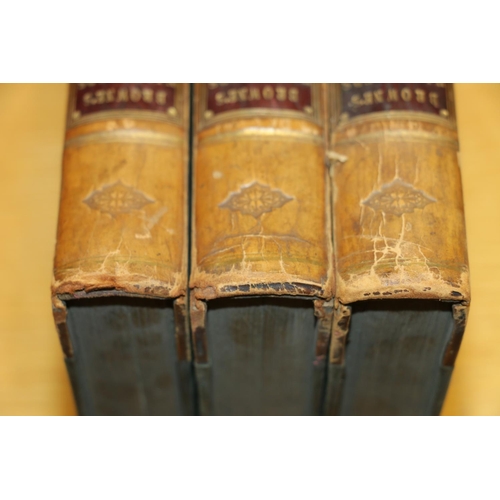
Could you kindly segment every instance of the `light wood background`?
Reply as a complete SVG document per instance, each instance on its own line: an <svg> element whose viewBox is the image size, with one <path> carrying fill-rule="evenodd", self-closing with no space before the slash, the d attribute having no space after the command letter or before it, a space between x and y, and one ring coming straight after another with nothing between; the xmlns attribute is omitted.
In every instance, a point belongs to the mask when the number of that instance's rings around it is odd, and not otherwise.
<svg viewBox="0 0 500 500"><path fill-rule="evenodd" d="M67 89L63 84L5 84L0 86L0 283L0 415L74 415L75 408L51 314L50 299L51 268L55 242ZM500 280L500 84L457 84L455 88L461 149L461 156L473 298L469 322L443 411L443 415L500 415L500 297L495 297Z"/></svg>

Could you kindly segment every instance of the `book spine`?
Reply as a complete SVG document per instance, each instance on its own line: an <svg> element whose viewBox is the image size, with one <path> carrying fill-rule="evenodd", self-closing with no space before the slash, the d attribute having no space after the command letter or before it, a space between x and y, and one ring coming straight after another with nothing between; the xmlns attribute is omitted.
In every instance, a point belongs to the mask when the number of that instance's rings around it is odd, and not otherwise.
<svg viewBox="0 0 500 500"><path fill-rule="evenodd" d="M210 342L206 335L207 309L212 299L238 297L300 297L312 300L316 317L315 347L314 381L310 398L315 401L315 412L320 413L326 363L331 329L333 284L330 188L325 160L326 128L326 86L322 84L196 84L194 95L194 112L192 245L190 286L191 290L191 323L201 414L214 413L211 388L213 372ZM263 354L254 345L253 358L255 362ZM306 357L306 353L295 352L296 361ZM262 408L253 407L248 411L266 411ZM249 401L240 401L240 411ZM256 332L253 339L257 339L263 332Z"/></svg>
<svg viewBox="0 0 500 500"><path fill-rule="evenodd" d="M188 151L188 87L177 84L77 84L70 87L67 128L63 162L62 186L55 258L53 291L55 295L81 296L112 291L144 296L175 297L186 294L187 257L186 230L187 225L186 194Z"/></svg>
<svg viewBox="0 0 500 500"><path fill-rule="evenodd" d="M68 359L73 357L73 347L67 327L67 302L75 299L120 296L139 298L171 299L174 303L177 357L181 363L189 363L191 354L187 317L187 299L188 215L187 210L189 117L190 111L188 84L109 84L71 84L69 96L56 250L54 262L52 292L54 317L64 352Z"/></svg>
<svg viewBox="0 0 500 500"><path fill-rule="evenodd" d="M330 198L325 166L325 132L324 87L320 84L197 84L195 88L194 129L193 233L191 287L196 298L202 300L243 295L289 295L331 298L333 281L331 262L331 234L329 208Z"/></svg>
<svg viewBox="0 0 500 500"><path fill-rule="evenodd" d="M351 305L362 301L389 299L422 299L449 302L454 326L440 362L440 374L432 409L425 413L439 413L465 326L470 298L470 290L461 177L458 159L458 145L453 88L452 84L345 84L329 85L330 133L329 156L332 166L336 288L336 301L330 350L329 385L326 407L327 414L338 414L341 403L344 377L345 345L351 319Z"/></svg>
<svg viewBox="0 0 500 500"><path fill-rule="evenodd" d="M336 264L336 297L345 304L361 300L383 298L419 298L469 302L469 278L460 169L457 156L458 146L452 84L335 84L330 87L331 119L331 160L334 165L334 233Z"/></svg>

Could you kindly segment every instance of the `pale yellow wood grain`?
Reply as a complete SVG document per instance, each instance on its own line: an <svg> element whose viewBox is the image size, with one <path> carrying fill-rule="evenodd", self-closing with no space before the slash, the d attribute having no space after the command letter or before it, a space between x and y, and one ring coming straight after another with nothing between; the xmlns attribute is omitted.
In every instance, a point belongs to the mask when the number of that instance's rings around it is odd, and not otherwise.
<svg viewBox="0 0 500 500"><path fill-rule="evenodd" d="M76 413L52 318L50 304L50 281L55 240L67 90L65 85L0 85L0 252L0 415L67 415ZM462 85L456 85L457 107L472 284L472 305L469 323L443 411L444 415L500 415L500 305L497 297L500 275L500 85Z"/></svg>

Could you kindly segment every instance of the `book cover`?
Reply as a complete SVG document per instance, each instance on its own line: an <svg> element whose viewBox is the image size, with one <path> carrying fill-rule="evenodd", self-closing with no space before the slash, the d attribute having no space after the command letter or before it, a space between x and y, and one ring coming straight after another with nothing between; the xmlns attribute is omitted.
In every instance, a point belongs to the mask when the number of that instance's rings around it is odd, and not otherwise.
<svg viewBox="0 0 500 500"><path fill-rule="evenodd" d="M200 411L206 415L262 415L317 414L321 412L325 378L327 352L331 328L333 283L330 205L330 190L325 162L325 87L321 84L234 84L196 84L194 97L193 195L191 277L191 322Z"/></svg>
<svg viewBox="0 0 500 500"><path fill-rule="evenodd" d="M329 156L333 165L334 231L336 274L336 306L330 356L327 412L331 414L429 415L439 413L465 326L470 297L469 275L453 89L451 84L346 84L330 84L330 101L331 131Z"/></svg>
<svg viewBox="0 0 500 500"><path fill-rule="evenodd" d="M184 84L73 84L70 89L60 205L52 290L54 316L80 413L101 415L192 414L194 410L188 326L186 318L187 263L187 191L189 124L189 86Z"/></svg>

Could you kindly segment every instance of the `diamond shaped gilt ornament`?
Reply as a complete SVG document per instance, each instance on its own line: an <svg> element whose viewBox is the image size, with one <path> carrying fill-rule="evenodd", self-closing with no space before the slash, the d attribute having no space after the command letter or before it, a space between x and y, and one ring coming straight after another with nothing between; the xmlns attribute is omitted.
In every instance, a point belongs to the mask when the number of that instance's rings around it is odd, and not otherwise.
<svg viewBox="0 0 500 500"><path fill-rule="evenodd" d="M270 212L282 206L293 199L289 196L277 189L273 189L268 186L255 182L249 185L241 187L240 191L230 194L228 198L218 206L233 211L238 211L246 215L250 215L257 219L263 214Z"/></svg>
<svg viewBox="0 0 500 500"><path fill-rule="evenodd" d="M90 194L83 202L87 204L90 208L113 215L128 213L134 210L139 210L147 204L155 202L148 198L141 192L133 188L122 183L122 181L118 181L113 184L105 186L99 190L97 190Z"/></svg>
<svg viewBox="0 0 500 500"><path fill-rule="evenodd" d="M362 203L376 211L380 211L386 213L400 216L406 213L410 213L417 209L423 209L426 205L436 202L436 200L422 191L416 189L411 185L396 177L391 183L383 185L380 191L374 191Z"/></svg>

